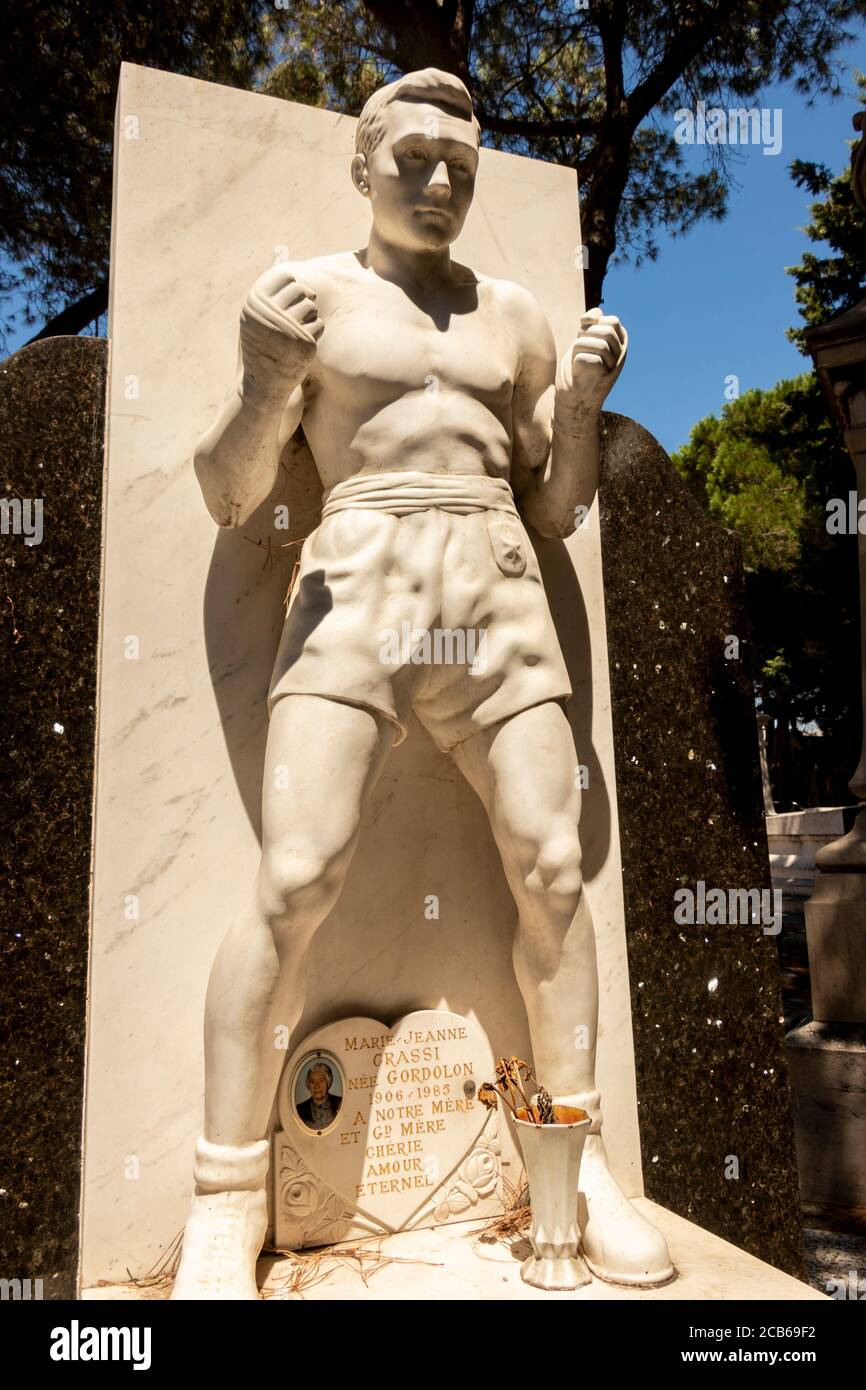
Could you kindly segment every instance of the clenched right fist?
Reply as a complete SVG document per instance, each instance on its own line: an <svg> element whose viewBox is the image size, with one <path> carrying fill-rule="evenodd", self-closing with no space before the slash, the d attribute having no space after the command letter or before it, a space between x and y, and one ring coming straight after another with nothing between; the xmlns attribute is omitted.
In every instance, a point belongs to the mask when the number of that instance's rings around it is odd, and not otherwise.
<svg viewBox="0 0 866 1390"><path fill-rule="evenodd" d="M298 281L288 265L280 264L271 267L258 278L247 295L240 317L240 336L245 385L266 396L291 390L305 378L316 352L317 341L324 327L316 306L316 294Z"/></svg>

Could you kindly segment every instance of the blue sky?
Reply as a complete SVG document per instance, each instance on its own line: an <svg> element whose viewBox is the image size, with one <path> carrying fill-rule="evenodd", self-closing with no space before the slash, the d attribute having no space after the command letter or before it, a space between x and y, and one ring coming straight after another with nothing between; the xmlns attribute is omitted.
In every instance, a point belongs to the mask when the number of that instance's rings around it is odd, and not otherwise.
<svg viewBox="0 0 866 1390"><path fill-rule="evenodd" d="M621 316L630 334L630 359L609 400L610 408L635 418L653 433L670 453L687 441L692 425L708 414L718 414L725 402L725 377L738 376L740 393L752 387L768 387L811 366L786 339L786 329L799 323L792 279L784 268L799 262L809 243L801 230L809 220L809 193L796 189L788 169L793 159L815 160L840 173L850 159L851 118L858 106L851 69L866 71L866 30L861 30L858 41L843 51L845 96L835 101L819 98L811 108L788 86L767 88L756 105L782 109L782 148L777 156L764 156L759 147L745 146L735 176L740 187L731 190L728 217L721 223L702 222L681 239L659 234L659 259L637 269L627 265L610 269L604 287L604 310ZM682 146L687 158L699 167L704 150Z"/></svg>
<svg viewBox="0 0 866 1390"><path fill-rule="evenodd" d="M685 443L694 424L708 414L717 414L725 403L725 377L737 376L741 393L751 387L767 387L810 366L785 338L786 329L798 322L793 281L784 268L799 261L808 244L802 230L808 220L809 194L794 187L788 170L793 158L819 161L838 173L848 163L852 113L858 108L852 69L866 70L866 27L843 53L845 94L839 100L819 99L812 108L787 85L767 89L755 104L782 110L782 148L776 156L763 155L760 146L740 146L741 162L734 168L738 187L731 189L728 216L722 223L702 222L681 239L659 233L659 258L638 268L626 264L610 270L605 285L604 310L619 314L630 331L630 359L609 400L610 408L639 420L671 452ZM37 329L20 327L7 341L12 352ZM687 160L697 168L703 163L704 149L683 146Z"/></svg>

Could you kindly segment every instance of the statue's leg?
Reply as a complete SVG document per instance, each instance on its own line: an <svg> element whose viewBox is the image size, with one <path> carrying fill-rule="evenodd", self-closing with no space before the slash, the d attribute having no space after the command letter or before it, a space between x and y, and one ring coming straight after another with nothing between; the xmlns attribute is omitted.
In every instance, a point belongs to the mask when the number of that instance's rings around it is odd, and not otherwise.
<svg viewBox="0 0 866 1390"><path fill-rule="evenodd" d="M594 1273L616 1282L647 1284L665 1282L673 1273L664 1237L629 1203L610 1172L601 1135L602 1119L599 1093L594 1083L598 1006L598 982L594 930L582 883L578 826L580 811L577 759L567 718L558 703L545 703L522 712L456 746L451 755L485 805L519 915L513 954L515 973L527 1009L536 1075L558 1102L581 1105L592 1117L581 1169L579 1210L584 1252Z"/></svg>
<svg viewBox="0 0 866 1390"><path fill-rule="evenodd" d="M276 1045L278 1030L293 1031L302 1013L304 960L311 938L337 900L356 845L364 800L376 781L394 737L394 726L363 709L315 696L290 695L277 702L271 715L263 783L262 858L250 901L221 943L208 984L205 1026L205 1131L197 1146L194 1172L196 1188L173 1297L191 1299L256 1298L255 1264L266 1229L267 1124L286 1051Z"/></svg>

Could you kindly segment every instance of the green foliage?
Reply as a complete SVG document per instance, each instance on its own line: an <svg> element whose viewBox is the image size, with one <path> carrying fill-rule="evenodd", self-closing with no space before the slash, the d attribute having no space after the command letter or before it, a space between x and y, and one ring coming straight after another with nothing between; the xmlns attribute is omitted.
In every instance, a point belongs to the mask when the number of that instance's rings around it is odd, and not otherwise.
<svg viewBox="0 0 866 1390"><path fill-rule="evenodd" d="M808 250L799 265L788 268L797 285L795 297L807 327L822 324L835 313L853 306L866 291L866 214L855 201L850 166L835 178L827 166L798 160L792 162L791 173L798 187L805 189L817 200L810 205L811 220L804 232L812 243L829 247L832 254L820 255ZM790 329L787 336L806 354L803 326ZM857 79L862 100L866 105L866 78L861 73Z"/></svg>
<svg viewBox="0 0 866 1390"><path fill-rule="evenodd" d="M816 504L817 475L823 449L839 449L812 376L806 375L779 384L770 391L751 390L725 407L721 420L710 416L695 425L689 442L673 459L685 481L718 521L739 533L747 571L793 572L800 558L810 505Z"/></svg>
<svg viewBox="0 0 866 1390"><path fill-rule="evenodd" d="M615 254L638 260L657 256L659 228L682 235L702 218L723 218L735 155L725 146L706 146L704 167L696 167L674 140L674 112L681 106L750 104L770 81L783 80L812 95L838 91L837 55L851 36L847 25L866 14L866 0L592 0L582 9L572 0L216 0L132 6L128 0L56 0L0 0L4 34L0 63L8 115L0 152L0 248L6 257L0 290L26 289L32 315L80 296L104 278L108 254L113 110L120 60L134 61L356 114L379 81L431 64L459 73L472 89L487 144L575 166L581 183L583 239L590 252L586 281L588 303L599 303L608 263Z"/></svg>
<svg viewBox="0 0 866 1390"><path fill-rule="evenodd" d="M772 716L803 725L814 721L853 766L859 719L859 660L856 538L827 535L827 500L848 495L856 480L838 428L830 421L816 377L811 373L778 383L772 390L751 390L724 408L721 418L707 417L694 427L689 442L672 460L689 488L715 519L736 532L743 548L755 675L764 707Z"/></svg>
<svg viewBox="0 0 866 1390"><path fill-rule="evenodd" d="M748 541L747 562L752 569L784 570L792 568L800 556L800 536L805 508L804 487L799 479L785 476L765 444L743 439L729 439L720 441L708 494L709 506L729 528L736 530Z"/></svg>

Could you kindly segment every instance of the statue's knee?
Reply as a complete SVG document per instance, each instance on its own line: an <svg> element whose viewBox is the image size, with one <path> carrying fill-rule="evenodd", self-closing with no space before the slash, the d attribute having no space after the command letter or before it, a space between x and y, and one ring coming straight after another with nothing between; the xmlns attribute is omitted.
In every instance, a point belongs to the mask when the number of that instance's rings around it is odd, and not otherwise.
<svg viewBox="0 0 866 1390"><path fill-rule="evenodd" d="M527 887L533 894L542 896L558 909L574 913L584 890L581 868L582 857L577 828L571 825L557 827L534 846L526 878Z"/></svg>
<svg viewBox="0 0 866 1390"><path fill-rule="evenodd" d="M293 840L279 842L264 851L259 873L258 884L259 904L266 919L276 925L317 923L337 898L341 884L343 868L342 855L325 853L309 842Z"/></svg>

